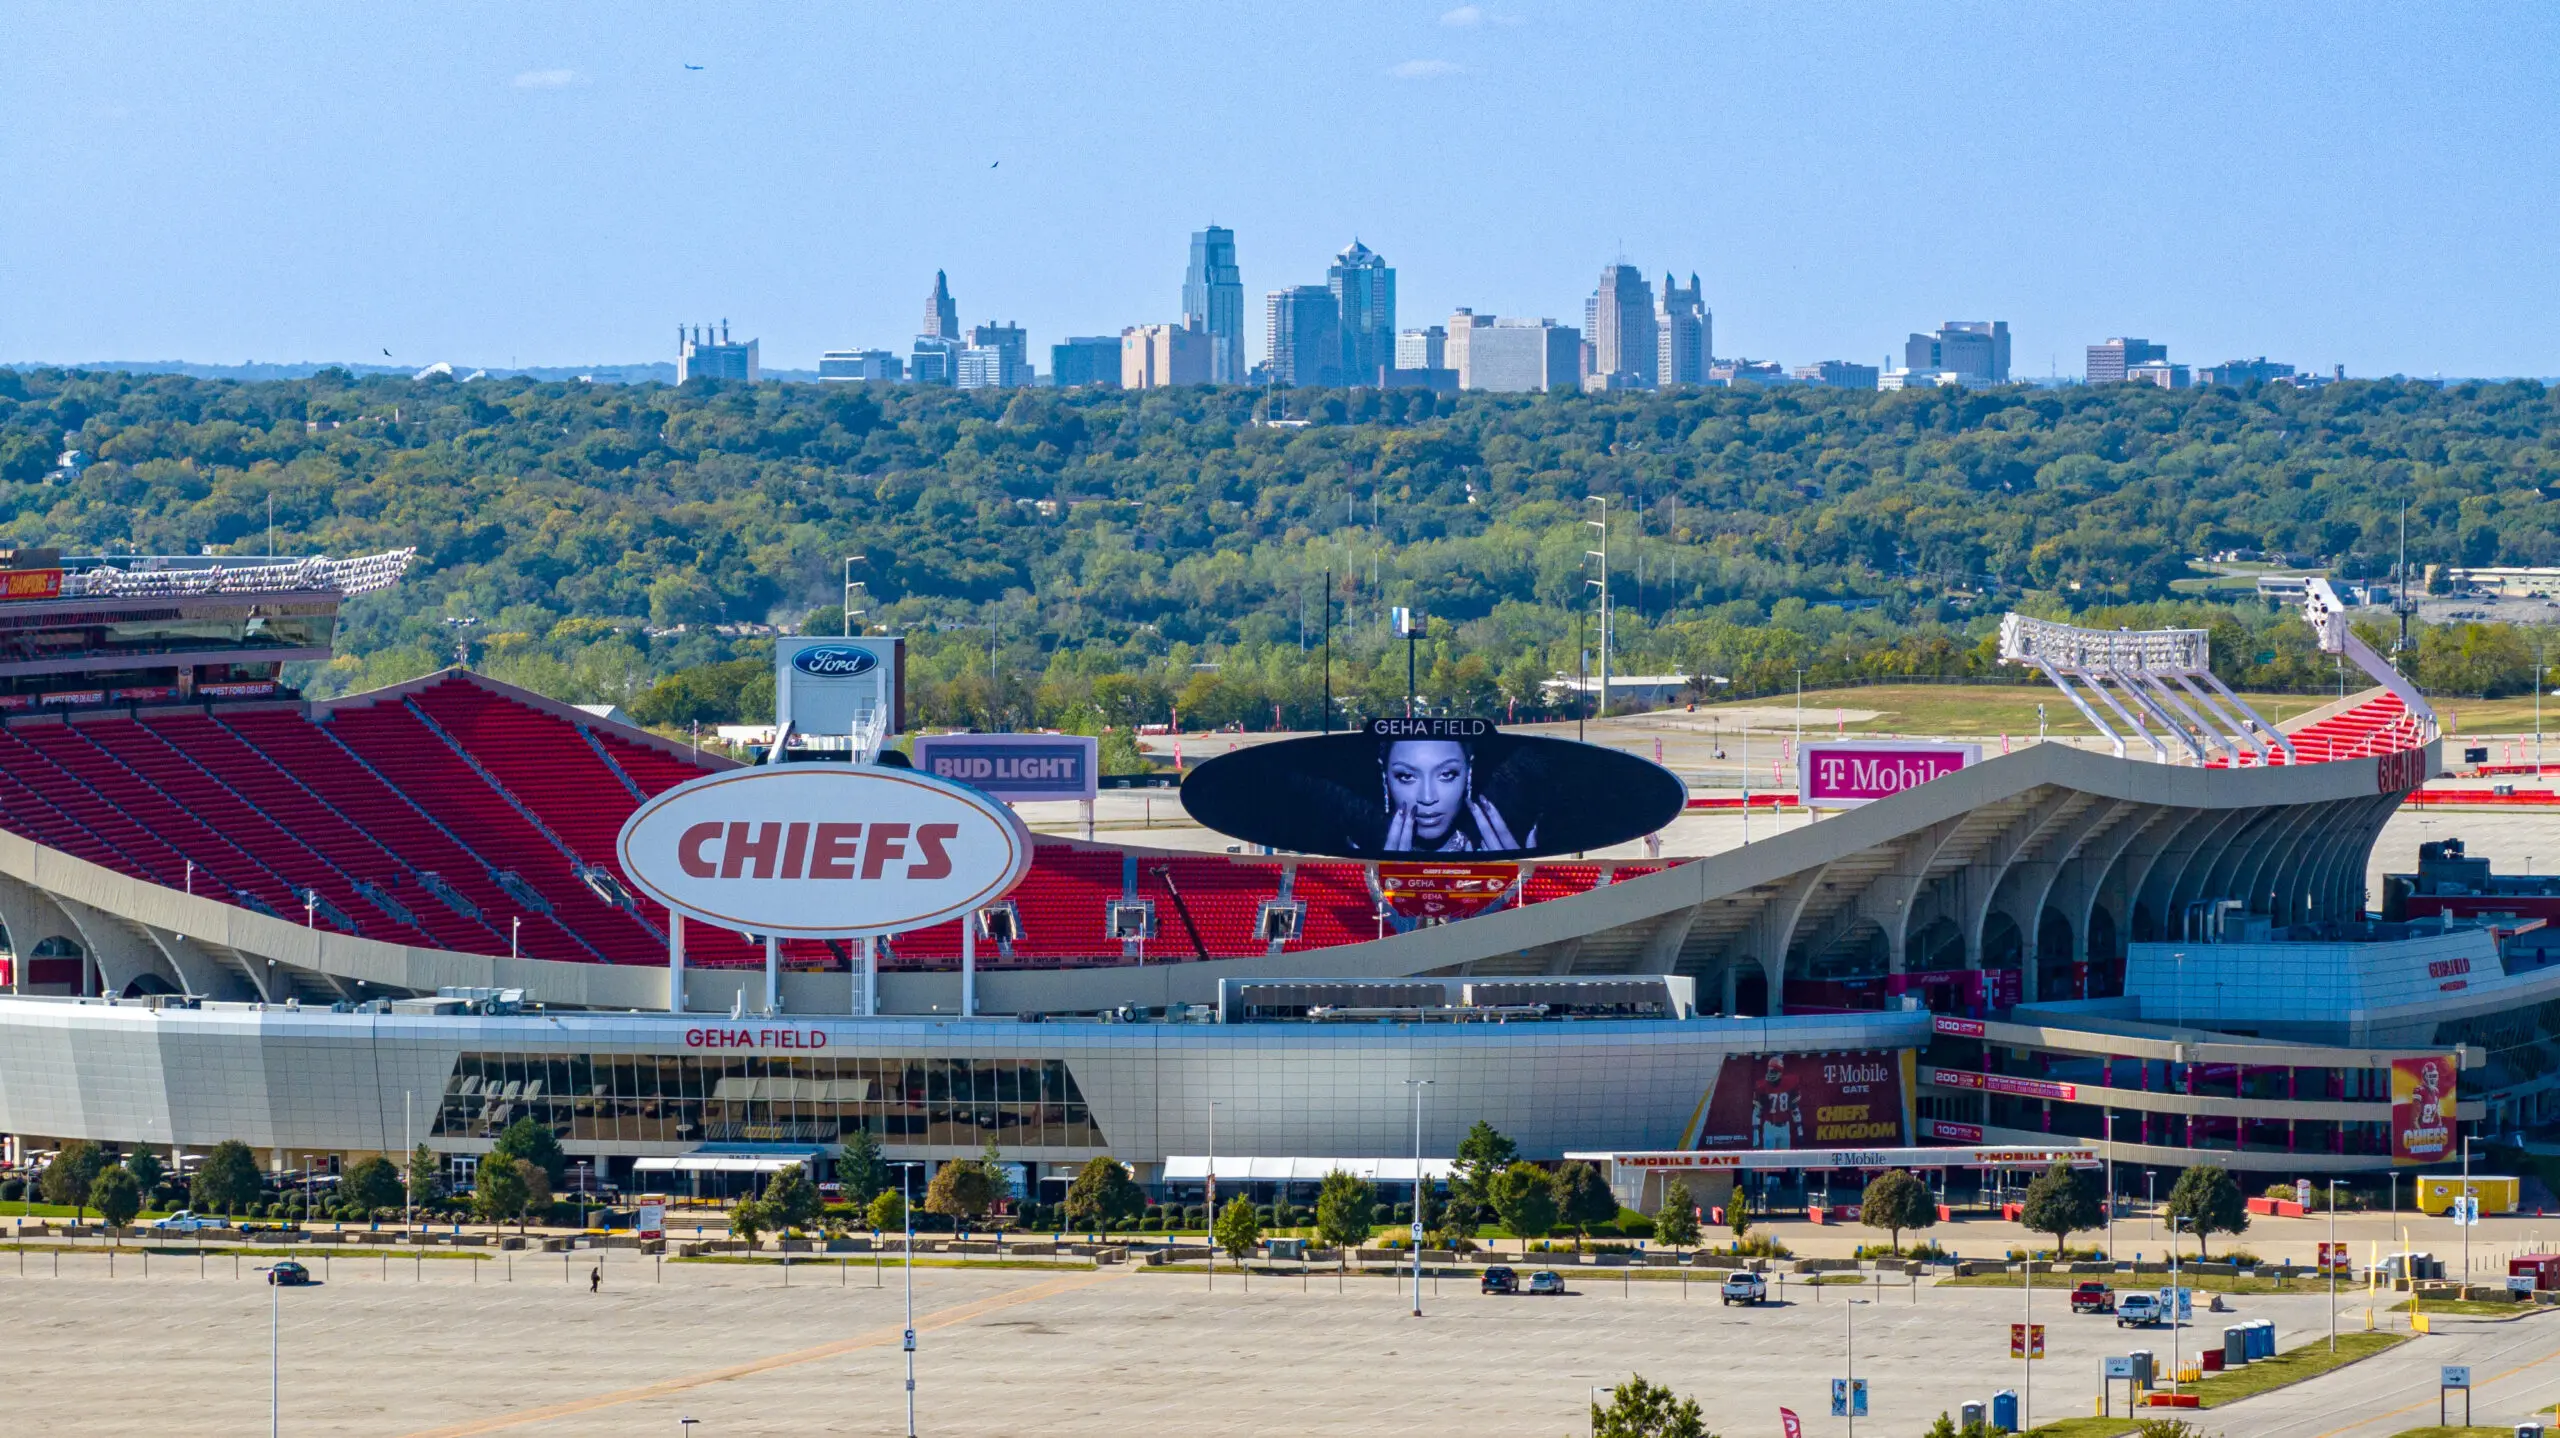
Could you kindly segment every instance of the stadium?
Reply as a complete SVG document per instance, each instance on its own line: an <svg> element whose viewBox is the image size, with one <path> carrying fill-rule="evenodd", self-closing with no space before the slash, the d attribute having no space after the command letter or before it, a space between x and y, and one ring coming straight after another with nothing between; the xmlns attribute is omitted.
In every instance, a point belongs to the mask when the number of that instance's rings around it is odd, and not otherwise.
<svg viewBox="0 0 2560 1438"><path fill-rule="evenodd" d="M409 557L125 571L21 552L0 591L0 1131L15 1162L74 1138L190 1153L236 1137L283 1171L432 1146L464 1177L506 1123L532 1116L611 1183L661 1191L729 1184L827 1154L860 1128L908 1163L999 1152L1041 1182L1107 1152L1168 1193L1207 1175L1276 1188L1349 1160L1405 1182L1484 1119L1536 1156L1608 1155L1623 1192L1679 1168L1756 1170L1808 1188L1926 1152L1950 1171L2039 1163L2057 1149L2164 1168L2206 1161L2285 1176L2377 1170L2394 1163L2393 1065L2452 1055L2466 1129L2521 1132L2542 1121L2559 975L2502 914L2369 917L2364 871L2382 823L2439 764L2435 716L2314 583L2305 619L2377 686L2275 727L2212 679L2202 632L2098 633L2012 617L2002 654L2050 679L2110 742L2111 753L2049 743L1944 769L1743 848L1642 862L1523 861L1472 911L1412 910L1377 863L1291 854L1174 852L1042 834L1021 885L975 917L870 943L770 940L675 922L616 867L616 833L645 801L733 761L457 669L342 700L304 701L282 683L283 664L327 656L340 602L397 580ZM834 729L802 727L783 757L817 764L866 758L899 732L894 661L876 704Z"/></svg>

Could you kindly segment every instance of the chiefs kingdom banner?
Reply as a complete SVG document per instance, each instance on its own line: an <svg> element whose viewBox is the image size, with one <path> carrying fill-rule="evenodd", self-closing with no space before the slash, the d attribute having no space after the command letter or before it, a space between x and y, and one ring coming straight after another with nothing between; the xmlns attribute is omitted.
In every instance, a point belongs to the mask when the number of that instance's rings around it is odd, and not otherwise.
<svg viewBox="0 0 2560 1438"><path fill-rule="evenodd" d="M1703 1119L1691 1148L1741 1150L1902 1146L1908 1142L1908 1054L1883 1051L1728 1056L1703 1106Z"/></svg>

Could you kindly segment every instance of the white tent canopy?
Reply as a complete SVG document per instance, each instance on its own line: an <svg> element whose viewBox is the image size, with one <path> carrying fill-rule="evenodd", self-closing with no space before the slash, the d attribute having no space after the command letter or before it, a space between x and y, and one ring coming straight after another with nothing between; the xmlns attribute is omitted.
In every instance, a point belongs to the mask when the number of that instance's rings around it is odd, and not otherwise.
<svg viewBox="0 0 2560 1438"><path fill-rule="evenodd" d="M1415 1159L1406 1158L1251 1157L1221 1155L1215 1159L1215 1178L1227 1182L1318 1182L1337 1168L1365 1181L1412 1184L1415 1177ZM1203 1156L1175 1156L1165 1158L1161 1177L1167 1182L1195 1182L1209 1178L1209 1160ZM1421 1160L1422 1173L1431 1180L1447 1180L1455 1170L1454 1160L1428 1158Z"/></svg>
<svg viewBox="0 0 2560 1438"><path fill-rule="evenodd" d="M804 1155L740 1154L695 1153L676 1156L641 1157L634 1162L635 1172L703 1172L773 1174L789 1167L804 1165L820 1156L816 1150Z"/></svg>

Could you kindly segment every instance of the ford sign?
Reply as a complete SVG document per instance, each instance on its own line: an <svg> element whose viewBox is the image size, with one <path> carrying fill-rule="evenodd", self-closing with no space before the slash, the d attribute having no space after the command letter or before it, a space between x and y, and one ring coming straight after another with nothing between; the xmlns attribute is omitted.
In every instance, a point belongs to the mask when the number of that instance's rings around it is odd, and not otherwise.
<svg viewBox="0 0 2560 1438"><path fill-rule="evenodd" d="M622 828L616 848L623 872L640 891L686 917L740 932L807 938L870 937L930 927L995 902L1021 880L1032 859L1031 837L1010 809L967 787L903 769L808 762L758 767L700 777L662 793L636 810Z"/></svg>
<svg viewBox="0 0 2560 1438"><path fill-rule="evenodd" d="M817 647L802 650L792 658L792 667L799 672L813 676L829 678L851 678L870 673L878 667L878 657L867 649L848 647Z"/></svg>

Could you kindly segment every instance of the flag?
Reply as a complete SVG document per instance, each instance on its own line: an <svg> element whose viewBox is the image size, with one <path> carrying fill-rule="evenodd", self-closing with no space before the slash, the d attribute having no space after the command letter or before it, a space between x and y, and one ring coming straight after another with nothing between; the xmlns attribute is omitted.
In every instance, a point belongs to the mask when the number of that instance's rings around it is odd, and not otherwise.
<svg viewBox="0 0 2560 1438"><path fill-rule="evenodd" d="M1780 1412L1784 1434L1784 1438L1803 1438L1803 1427L1797 1414L1791 1409L1781 1407Z"/></svg>

